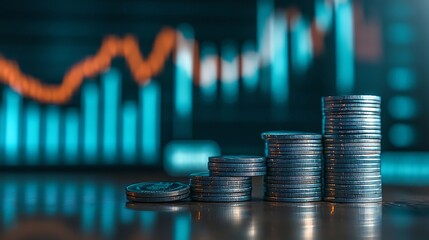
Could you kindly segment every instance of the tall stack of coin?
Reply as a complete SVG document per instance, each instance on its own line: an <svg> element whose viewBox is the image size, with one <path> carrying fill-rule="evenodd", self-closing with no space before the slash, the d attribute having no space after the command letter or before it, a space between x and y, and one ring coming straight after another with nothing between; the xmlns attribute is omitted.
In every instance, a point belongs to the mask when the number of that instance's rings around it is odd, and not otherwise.
<svg viewBox="0 0 429 240"><path fill-rule="evenodd" d="M265 188L264 199L268 201L297 202L303 202L320 201L322 198L322 138L322 134L313 133L278 131L272 131L260 134L265 142L265 150L267 169L267 173L264 184Z"/></svg>
<svg viewBox="0 0 429 240"><path fill-rule="evenodd" d="M226 155L222 156L214 156L209 158L208 168L211 176L224 176L247 177L264 176L266 173L266 167L265 163L264 158L260 156L242 155Z"/></svg>
<svg viewBox="0 0 429 240"><path fill-rule="evenodd" d="M212 176L207 172L200 173L195 173L190 175L190 185L191 191L190 196L191 200L195 201L214 202L230 202L247 201L251 200L252 186L252 182L250 177L226 177Z"/></svg>
<svg viewBox="0 0 429 240"><path fill-rule="evenodd" d="M381 139L381 121L380 117L381 107L381 98L378 96L366 95L351 95L347 96L330 96L322 98L323 121L324 163L324 200L334 202L377 202L382 200L381 176L380 169Z"/></svg>

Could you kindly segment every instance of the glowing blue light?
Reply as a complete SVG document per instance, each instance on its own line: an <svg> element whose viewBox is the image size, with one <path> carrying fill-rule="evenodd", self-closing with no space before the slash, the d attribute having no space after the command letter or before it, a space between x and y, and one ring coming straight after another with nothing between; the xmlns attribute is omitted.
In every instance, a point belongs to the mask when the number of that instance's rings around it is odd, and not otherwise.
<svg viewBox="0 0 429 240"><path fill-rule="evenodd" d="M287 27L286 16L282 14L277 14L274 20L274 28L272 32L271 41L271 54L272 58L271 69L271 97L274 105L280 106L284 106L288 102L289 94L289 79L288 56L288 48Z"/></svg>
<svg viewBox="0 0 429 240"><path fill-rule="evenodd" d="M9 229L15 225L17 211L16 213L17 199L17 185L11 182L7 182L2 184L4 188L3 203L2 209L3 227Z"/></svg>
<svg viewBox="0 0 429 240"><path fill-rule="evenodd" d="M75 213L76 213L77 209L77 185L74 183L66 183L64 187L63 202L62 211L66 214L64 215L70 216Z"/></svg>
<svg viewBox="0 0 429 240"><path fill-rule="evenodd" d="M387 34L388 38L391 42L399 45L400 44L410 44L413 40L414 42L414 34L410 24L403 23L392 23L394 24L390 24L387 28Z"/></svg>
<svg viewBox="0 0 429 240"><path fill-rule="evenodd" d="M119 104L120 98L121 88L120 79L121 77L119 72L115 69L111 69L103 74L102 83L103 105L103 160L109 164L113 164L116 159L117 149L117 132Z"/></svg>
<svg viewBox="0 0 429 240"><path fill-rule="evenodd" d="M414 118L418 115L419 110L418 107L418 103L413 98L406 96L395 96L389 100L389 112L392 117L400 120L404 120Z"/></svg>
<svg viewBox="0 0 429 240"><path fill-rule="evenodd" d="M390 85L394 90L401 91L405 91L410 90L415 87L416 83L416 78L415 73L412 69L404 67L398 67L391 69L388 73L388 81Z"/></svg>
<svg viewBox="0 0 429 240"><path fill-rule="evenodd" d="M4 131L5 137L5 158L4 160L6 165L13 165L17 164L17 160L19 153L19 147L20 125L20 120L21 104L22 100L20 95L8 88L5 88L3 93L5 106L5 119L6 117L5 126L5 133Z"/></svg>
<svg viewBox="0 0 429 240"><path fill-rule="evenodd" d="M414 142L416 137L416 133L414 127L410 125L406 124L395 124L390 128L389 133L389 139L391 143L397 147L406 147L412 145Z"/></svg>
<svg viewBox="0 0 429 240"><path fill-rule="evenodd" d="M193 73L193 42L189 39L193 39L193 29L188 25L182 24L178 28L183 37L179 37L177 41L176 68L175 75L174 98L174 108L176 119L175 118L173 128L175 137L190 137L192 133L192 125L193 89L192 75Z"/></svg>
<svg viewBox="0 0 429 240"><path fill-rule="evenodd" d="M383 183L387 184L404 185L425 185L429 184L429 152L410 152L383 152L382 157L382 167L381 167Z"/></svg>
<svg viewBox="0 0 429 240"><path fill-rule="evenodd" d="M208 171L208 157L213 156L220 155L220 148L215 142L211 141L172 141L165 147L164 152L164 166L167 173L173 176L188 176L190 173L195 172Z"/></svg>
<svg viewBox="0 0 429 240"><path fill-rule="evenodd" d="M60 132L60 112L58 108L54 106L49 106L46 111L46 123L45 127L46 131L44 148L45 146L46 163L47 165L57 164L58 156L59 152Z"/></svg>
<svg viewBox="0 0 429 240"><path fill-rule="evenodd" d="M191 218L190 214L180 214L182 215L177 215L174 222L174 228L173 233L174 231L174 240L186 240L191 239Z"/></svg>
<svg viewBox="0 0 429 240"><path fill-rule="evenodd" d="M322 30L324 32L328 31L331 27L332 23L333 15L332 7L333 8L332 4L325 0L316 0L315 5L316 22L318 29Z"/></svg>
<svg viewBox="0 0 429 240"><path fill-rule="evenodd" d="M222 57L222 61L221 84L221 94L223 102L230 104L234 103L238 100L239 92L239 84L238 80L239 76L238 58L237 45L233 42L225 42L222 47L221 53Z"/></svg>
<svg viewBox="0 0 429 240"><path fill-rule="evenodd" d="M83 112L83 122L84 126L83 143L84 156L88 164L94 164L97 156L98 151L97 147L98 135L98 90L97 86L93 83L87 83L83 88L82 94Z"/></svg>
<svg viewBox="0 0 429 240"><path fill-rule="evenodd" d="M107 185L103 188L102 197L102 202L101 202L103 210L99 213L101 214L100 218L101 222L101 229L103 236L105 239L110 238L112 237L116 228L115 223L115 203L113 200L115 199L115 195L113 187L111 185Z"/></svg>
<svg viewBox="0 0 429 240"><path fill-rule="evenodd" d="M252 93L256 91L259 83L259 56L256 47L253 42L247 41L243 44L242 51L242 74L243 84L245 91Z"/></svg>
<svg viewBox="0 0 429 240"><path fill-rule="evenodd" d="M137 144L136 140L137 136L137 107L134 101L126 101L123 106L123 110L122 117L123 118L122 125L122 152L124 159L124 163L128 164L133 163L136 158L136 152Z"/></svg>
<svg viewBox="0 0 429 240"><path fill-rule="evenodd" d="M266 45L267 47L265 36L267 35L266 30L267 32L267 27L269 20L269 18L273 15L274 11L274 1L272 0L258 0L257 3L257 35L258 47L258 51L263 57L267 55L268 54L263 54L263 50L264 52Z"/></svg>
<svg viewBox="0 0 429 240"><path fill-rule="evenodd" d="M45 189L44 194L45 201L44 199L45 207L45 212L47 215L51 215L55 213L58 209L57 210L58 192L58 187L59 187L57 183L52 181L53 182L49 181L51 182L46 182L48 183L44 185Z"/></svg>
<svg viewBox="0 0 429 240"><path fill-rule="evenodd" d="M140 214L142 226L145 230L149 230L153 228L153 226L155 223L157 215L156 212L152 211L141 211Z"/></svg>
<svg viewBox="0 0 429 240"><path fill-rule="evenodd" d="M144 164L155 164L159 156L158 154L160 146L160 125L161 117L160 113L161 105L161 90L159 84L152 80L150 84L140 88L140 103L142 115L142 125L141 132L142 139L141 143L142 145L141 149L143 158L142 159Z"/></svg>
<svg viewBox="0 0 429 240"><path fill-rule="evenodd" d="M313 56L312 49L312 45L311 30L309 24L302 18L297 18L294 22L292 29L292 33L291 40L292 44L291 53L292 51L291 57L293 69L299 74L302 74L308 67L311 62Z"/></svg>
<svg viewBox="0 0 429 240"><path fill-rule="evenodd" d="M64 118L65 126L65 138L64 143L65 159L65 163L68 164L77 164L79 145L79 115L77 109L73 108L69 108L65 113L65 120Z"/></svg>
<svg viewBox="0 0 429 240"><path fill-rule="evenodd" d="M81 216L82 216L81 222L82 224L81 228L85 232L90 232L94 229L95 225L95 217L96 211L95 213L96 208L94 204L96 203L96 190L95 186L91 183L87 183L83 185L84 187L82 193L83 201L81 205L82 207L82 212Z"/></svg>
<svg viewBox="0 0 429 240"><path fill-rule="evenodd" d="M40 141L41 141L40 136L40 109L38 105L34 103L28 103L25 114L25 136L26 136L25 140L26 156L27 164L35 165L39 159Z"/></svg>
<svg viewBox="0 0 429 240"><path fill-rule="evenodd" d="M28 182L25 187L25 198L24 196L25 202L25 210L26 214L33 214L36 210L37 206L38 194L38 186L36 182Z"/></svg>
<svg viewBox="0 0 429 240"><path fill-rule="evenodd" d="M212 103L216 99L217 91L217 77L218 79L217 73L218 69L217 68L217 54L215 45L212 43L204 43L201 47L201 62L200 67L201 65L200 78L200 90L202 98L206 102Z"/></svg>
<svg viewBox="0 0 429 240"><path fill-rule="evenodd" d="M353 92L354 88L354 40L353 29L354 31L353 22L353 13L351 0L346 0L344 1L337 1L335 8L335 23L336 31L335 35L336 43L336 62L337 66L336 68L337 94L349 94Z"/></svg>

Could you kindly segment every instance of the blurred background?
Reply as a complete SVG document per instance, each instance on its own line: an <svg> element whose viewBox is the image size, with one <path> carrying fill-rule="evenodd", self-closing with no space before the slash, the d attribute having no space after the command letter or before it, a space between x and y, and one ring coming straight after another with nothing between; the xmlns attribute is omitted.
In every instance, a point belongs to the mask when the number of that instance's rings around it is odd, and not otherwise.
<svg viewBox="0 0 429 240"><path fill-rule="evenodd" d="M321 97L328 95L357 94L376 94L383 97L383 140L382 173L385 184L429 184L429 178L429 125L428 69L425 65L429 57L429 52L425 51L429 36L427 28L429 1L381 0L314 0L298 1L250 0L163 1L65 0L61 1L7 1L0 10L0 80L2 84L0 107L0 164L3 169L57 169L61 170L146 169L162 169L171 175L176 176L207 168L207 156L221 154L263 154L263 144L259 134L266 130L295 130L321 132Z"/></svg>

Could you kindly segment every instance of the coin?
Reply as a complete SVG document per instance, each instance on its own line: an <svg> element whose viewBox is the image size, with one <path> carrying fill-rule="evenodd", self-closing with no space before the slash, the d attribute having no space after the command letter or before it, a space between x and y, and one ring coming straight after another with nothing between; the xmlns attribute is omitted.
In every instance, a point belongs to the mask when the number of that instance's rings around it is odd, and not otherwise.
<svg viewBox="0 0 429 240"><path fill-rule="evenodd" d="M251 200L251 196L249 195L245 195L243 196L231 196L215 197L197 196L191 196L191 200L195 201L210 202L232 202L247 201Z"/></svg>
<svg viewBox="0 0 429 240"><path fill-rule="evenodd" d="M266 173L266 171L238 171L234 172L218 171L210 171L210 174L214 176L219 176L226 177L230 176L239 177L247 177L264 176Z"/></svg>
<svg viewBox="0 0 429 240"><path fill-rule="evenodd" d="M126 187L126 194L132 196L141 198L150 197L155 197L159 198L166 197L181 195L189 192L189 185L178 182L142 182L138 183L132 184Z"/></svg>
<svg viewBox="0 0 429 240"><path fill-rule="evenodd" d="M264 162L264 158L260 156L246 155L225 155L223 156L217 156L209 157L209 162L214 163L214 162L225 163L237 163L241 164L246 163L259 163Z"/></svg>
<svg viewBox="0 0 429 240"><path fill-rule="evenodd" d="M261 134L262 139L310 139L317 140L322 139L322 134L303 132L283 131L269 131Z"/></svg>
<svg viewBox="0 0 429 240"><path fill-rule="evenodd" d="M138 197L130 195L127 194L126 197L128 201L137 202L170 202L177 201L185 199L189 197L189 192L187 192L187 193L179 195L174 196L160 197Z"/></svg>

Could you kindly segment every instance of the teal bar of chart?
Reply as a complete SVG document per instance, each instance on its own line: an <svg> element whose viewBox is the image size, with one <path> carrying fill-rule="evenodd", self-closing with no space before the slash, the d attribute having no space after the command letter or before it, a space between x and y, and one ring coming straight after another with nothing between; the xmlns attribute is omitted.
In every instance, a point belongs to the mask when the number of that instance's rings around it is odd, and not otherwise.
<svg viewBox="0 0 429 240"><path fill-rule="evenodd" d="M142 137L141 144L143 164L155 164L159 156L158 154L160 151L160 124L161 120L160 116L161 100L161 90L159 84L154 81L147 85L140 88L140 102L142 118L141 137Z"/></svg>
<svg viewBox="0 0 429 240"><path fill-rule="evenodd" d="M98 119L99 105L98 90L97 86L93 83L87 83L83 88L82 98L83 108L83 126L84 130L83 135L83 151L84 157L87 161L88 164L95 164L98 152Z"/></svg>
<svg viewBox="0 0 429 240"><path fill-rule="evenodd" d="M20 119L22 100L19 94L8 88L5 88L4 92L5 114L5 146L4 152L6 165L14 165L18 164L19 151L20 143L19 138L21 127L21 123Z"/></svg>
<svg viewBox="0 0 429 240"><path fill-rule="evenodd" d="M64 122L65 128L64 151L65 153L65 163L69 165L72 164L78 164L77 159L79 152L79 125L79 114L77 110L78 109L71 108L66 111L65 116Z"/></svg>
<svg viewBox="0 0 429 240"><path fill-rule="evenodd" d="M60 129L60 112L58 107L53 106L49 106L46 111L45 124L45 128L46 132L45 137L45 151L46 163L49 165L53 165L58 164L55 162L59 159Z"/></svg>
<svg viewBox="0 0 429 240"><path fill-rule="evenodd" d="M128 101L123 104L122 119L122 153L124 160L124 164L133 164L136 157L136 151L137 145L136 141L137 137L137 107L134 101Z"/></svg>
<svg viewBox="0 0 429 240"><path fill-rule="evenodd" d="M25 132L26 136L25 140L25 144L27 164L32 165L37 165L40 157L40 143L41 139L40 138L40 120L41 116L40 111L40 106L35 103L30 103L26 106L25 115Z"/></svg>
<svg viewBox="0 0 429 240"><path fill-rule="evenodd" d="M102 75L102 81L103 108L103 143L102 148L104 161L109 164L113 164L116 158L117 152L117 134L118 116L120 97L121 88L120 81L120 73L115 69L111 69Z"/></svg>

